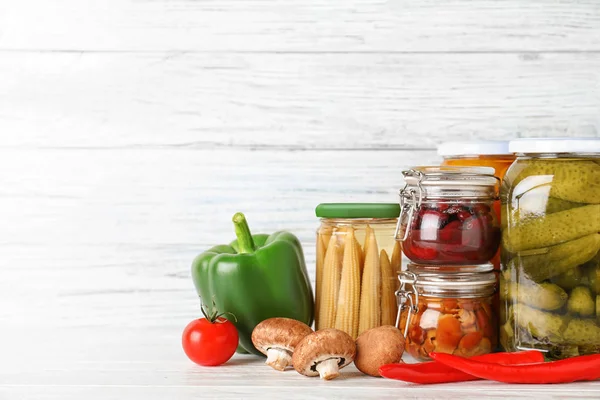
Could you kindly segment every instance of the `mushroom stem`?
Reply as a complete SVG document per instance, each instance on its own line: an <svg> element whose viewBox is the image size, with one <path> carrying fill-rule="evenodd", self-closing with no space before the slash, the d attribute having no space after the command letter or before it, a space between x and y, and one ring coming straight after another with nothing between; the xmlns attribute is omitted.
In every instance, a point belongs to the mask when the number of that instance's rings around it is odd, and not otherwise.
<svg viewBox="0 0 600 400"><path fill-rule="evenodd" d="M339 371L338 364L339 359L335 358L331 358L326 360L322 361L316 365L316 369L319 373L321 379L330 380L335 378L340 375Z"/></svg>
<svg viewBox="0 0 600 400"><path fill-rule="evenodd" d="M267 350L267 359L265 363L275 369L280 371L284 371L286 367L292 363L292 358L289 352L285 349L272 347Z"/></svg>

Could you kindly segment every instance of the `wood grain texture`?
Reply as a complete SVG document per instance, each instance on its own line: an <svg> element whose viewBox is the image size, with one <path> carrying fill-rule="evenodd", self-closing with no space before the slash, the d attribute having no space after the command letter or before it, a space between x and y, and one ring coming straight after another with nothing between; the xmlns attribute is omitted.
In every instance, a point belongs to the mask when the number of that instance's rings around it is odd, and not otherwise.
<svg viewBox="0 0 600 400"><path fill-rule="evenodd" d="M343 152L319 151L308 152L231 150L227 149L13 150L0 151L0 170L12 172L0 175L0 220L4 221L0 234L0 242L5 250L0 261L0 297L15 306L0 308L0 323L27 328L42 322L58 327L134 327L138 325L157 327L166 326L180 331L186 320L198 313L198 303L190 278L190 264L195 255L218 243L227 243L234 238L231 216L237 211L245 212L254 233L287 229L297 234L302 242L312 278L314 274L314 235L319 223L313 212L317 203L328 201L397 201L402 168L415 163L434 162L434 152L391 151L387 152L352 151Z"/></svg>
<svg viewBox="0 0 600 400"><path fill-rule="evenodd" d="M403 167L439 162L432 149L442 140L534 136L600 136L600 3L595 0L447 0L201 0L108 0L96 3L74 0L0 0L0 330L0 399L243 398L493 398L599 398L600 382L554 386L509 385L481 382L422 387L363 376L350 366L341 379L329 383L303 377L291 371L281 374L262 365L262 360L238 355L223 368L202 368L189 363L180 347L180 333L187 322L199 316L198 301L190 277L190 262L201 250L232 240L231 214L244 210L255 233L289 229L301 238L312 280L314 276L314 234L318 224L313 207L324 201L396 202Z"/></svg>
<svg viewBox="0 0 600 400"><path fill-rule="evenodd" d="M125 54L5 54L0 60L0 130L11 133L3 138L3 146L68 147L172 146L306 149L365 148L434 148L437 143L448 138L508 138L518 136L600 136L600 54L561 54L521 57L515 54L456 54L434 55L366 54L221 54L209 56L199 54L159 55Z"/></svg>
<svg viewBox="0 0 600 400"><path fill-rule="evenodd" d="M0 3L0 49L90 51L243 51L343 52L352 51L375 52L556 51L600 50L600 4L594 0L503 0L449 0L442 2L438 0L307 0L193 0L159 1L113 0L98 2L84 2L76 0L5 0Z"/></svg>
<svg viewBox="0 0 600 400"><path fill-rule="evenodd" d="M233 212L243 209L256 233L288 228L299 235L305 250L310 271L314 277L314 232L318 224L312 209L320 201L395 201L402 167L438 161L432 151L304 151L161 148L157 149L53 149L0 150L0 171L0 194L0 244L3 256L0 260L0 324L2 331L0 353L6 362L0 363L0 397L26 399L53 398L261 398L285 395L291 398L316 398L349 396L369 398L426 397L460 396L468 399L506 397L522 398L557 397L597 398L600 393L600 382L557 386L510 386L486 382L425 387L366 377L349 366L342 379L328 382L305 378L291 371L281 374L262 365L262 359L238 356L223 368L202 368L189 363L180 349L180 333L187 322L198 316L198 303L189 275L190 262L197 253L214 244L229 241L233 236L230 219Z"/></svg>

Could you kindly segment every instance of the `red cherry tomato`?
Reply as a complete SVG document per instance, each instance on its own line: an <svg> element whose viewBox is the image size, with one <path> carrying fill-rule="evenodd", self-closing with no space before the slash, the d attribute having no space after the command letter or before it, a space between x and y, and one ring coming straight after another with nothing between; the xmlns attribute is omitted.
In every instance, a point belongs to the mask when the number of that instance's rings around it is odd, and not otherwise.
<svg viewBox="0 0 600 400"><path fill-rule="evenodd" d="M182 340L182 344L184 351L190 360L200 365L207 366L215 366L223 364L231 358L235 352L238 345L238 333L234 325L225 318L219 317L212 323L205 318L197 319L189 323L183 331Z"/></svg>

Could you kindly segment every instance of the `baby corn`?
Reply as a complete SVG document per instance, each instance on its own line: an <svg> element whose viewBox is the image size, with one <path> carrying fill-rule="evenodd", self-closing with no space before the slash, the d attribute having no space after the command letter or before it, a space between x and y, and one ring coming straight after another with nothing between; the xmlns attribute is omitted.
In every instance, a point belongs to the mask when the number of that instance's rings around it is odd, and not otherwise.
<svg viewBox="0 0 600 400"><path fill-rule="evenodd" d="M338 301L338 307L335 320L335 328L339 329L347 333L355 339L358 335L358 330L359 310L361 286L360 281L360 263L359 254L356 249L357 243L354 234L354 230L350 229L346 234L344 250L342 273Z"/></svg>
<svg viewBox="0 0 600 400"><path fill-rule="evenodd" d="M381 250L380 254L381 276L381 286L382 290L381 299L381 325L395 325L395 321L397 313L397 305L394 286L396 281L398 281L396 273L393 270L389 260L388 255L385 250Z"/></svg>
<svg viewBox="0 0 600 400"><path fill-rule="evenodd" d="M326 251L327 243L324 243L324 237L320 234L317 235L316 256L316 272L315 295L315 321L319 321L320 304L322 284L323 284L323 269Z"/></svg>
<svg viewBox="0 0 600 400"><path fill-rule="evenodd" d="M375 235L372 229L368 229L368 235L366 240L365 263L362 280L360 304L360 312L358 333L360 334L366 330L379 326L381 317L380 305L381 281L381 277L379 253Z"/></svg>
<svg viewBox="0 0 600 400"><path fill-rule="evenodd" d="M318 318L316 325L316 329L334 328L337 309L337 303L339 290L341 269L341 264L340 253L336 243L337 240L336 235L332 235L329 242L325 256L323 267L322 286L320 296Z"/></svg>

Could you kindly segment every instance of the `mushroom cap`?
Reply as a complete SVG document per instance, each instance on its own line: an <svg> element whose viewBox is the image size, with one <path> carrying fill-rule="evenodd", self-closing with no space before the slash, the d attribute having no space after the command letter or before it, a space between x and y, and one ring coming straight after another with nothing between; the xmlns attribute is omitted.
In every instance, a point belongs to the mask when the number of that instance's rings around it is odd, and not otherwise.
<svg viewBox="0 0 600 400"><path fill-rule="evenodd" d="M341 369L353 361L356 353L356 346L354 341L350 335L338 329L329 328L320 330L312 333L303 338L294 351L292 358L292 363L296 371L307 376L318 376L319 372L316 369L317 364L323 361L334 358L338 358L338 368Z"/></svg>
<svg viewBox="0 0 600 400"><path fill-rule="evenodd" d="M375 376L380 376L379 371L379 367L387 364L400 362L404 351L405 339L401 331L397 328L391 325L387 325L370 329L359 335L356 341L357 351L356 357L354 361L356 367L362 372L368 375Z"/></svg>
<svg viewBox="0 0 600 400"><path fill-rule="evenodd" d="M279 317L265 320L258 324L254 329L251 336L252 341L257 350L266 355L269 348L280 348L288 351L293 352L297 345L304 337L313 332L311 328L303 322L288 318L280 318Z"/></svg>

